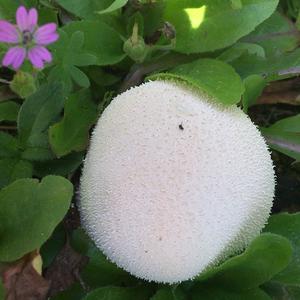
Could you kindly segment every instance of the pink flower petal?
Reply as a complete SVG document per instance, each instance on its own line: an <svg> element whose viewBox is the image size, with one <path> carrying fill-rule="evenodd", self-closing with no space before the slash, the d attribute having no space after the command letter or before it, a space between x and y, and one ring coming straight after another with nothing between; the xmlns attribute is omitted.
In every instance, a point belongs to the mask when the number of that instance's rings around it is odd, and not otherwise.
<svg viewBox="0 0 300 300"><path fill-rule="evenodd" d="M24 48L18 47L12 47L14 48L10 48L3 58L2 65L8 67L6 66L12 65L14 69L18 69L22 64L23 63L26 56L26 51Z"/></svg>
<svg viewBox="0 0 300 300"><path fill-rule="evenodd" d="M19 34L15 26L8 22L3 20L0 20L0 42L11 43L18 43L19 39Z"/></svg>
<svg viewBox="0 0 300 300"><path fill-rule="evenodd" d="M29 50L28 57L31 62L33 66L39 69L42 69L44 67L44 63L41 55L39 51L38 47L33 47L33 48Z"/></svg>
<svg viewBox="0 0 300 300"><path fill-rule="evenodd" d="M38 13L36 9L34 8L33 8L29 10L28 17L28 26L30 31L33 32L37 25L38 19Z"/></svg>
<svg viewBox="0 0 300 300"><path fill-rule="evenodd" d="M15 70L19 69L23 63L26 57L26 50L24 48L20 48L20 50L16 56L14 62L13 60L12 66Z"/></svg>
<svg viewBox="0 0 300 300"><path fill-rule="evenodd" d="M34 35L34 39L38 45L47 45L52 43L56 41L59 37L60 36L56 33L56 29L57 27L55 23L51 23L44 25L37 29L37 30Z"/></svg>
<svg viewBox="0 0 300 300"><path fill-rule="evenodd" d="M24 31L29 30L28 18L28 14L26 8L24 6L20 6L17 10L16 14L16 18L17 24L20 30L20 31Z"/></svg>

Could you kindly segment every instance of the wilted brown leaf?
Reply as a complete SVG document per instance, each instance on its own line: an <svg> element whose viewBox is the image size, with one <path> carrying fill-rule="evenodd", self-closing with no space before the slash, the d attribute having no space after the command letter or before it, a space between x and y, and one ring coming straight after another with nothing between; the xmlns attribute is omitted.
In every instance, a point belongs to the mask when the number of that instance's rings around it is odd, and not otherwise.
<svg viewBox="0 0 300 300"><path fill-rule="evenodd" d="M2 274L3 283L6 291L6 295L5 300L43 300L47 299L48 290L50 286L48 281L42 277L34 267L33 262L34 260L39 254L35 252L25 256L21 259L13 264L9 264L5 270Z"/></svg>

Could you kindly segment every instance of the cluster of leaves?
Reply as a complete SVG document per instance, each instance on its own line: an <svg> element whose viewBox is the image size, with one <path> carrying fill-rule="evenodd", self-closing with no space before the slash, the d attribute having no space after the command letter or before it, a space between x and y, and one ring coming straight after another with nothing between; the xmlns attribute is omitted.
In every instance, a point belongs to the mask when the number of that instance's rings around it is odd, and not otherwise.
<svg viewBox="0 0 300 300"><path fill-rule="evenodd" d="M223 0L54 0L0 0L0 18L13 21L16 8L21 4L39 9L40 23L55 22L59 25L60 40L50 47L54 57L52 64L38 74L27 65L16 74L7 69L1 69L0 107L0 270L3 275L0 284L0 300L5 294L14 299L45 299L47 294L53 300L101 299L118 300L249 299L300 299L300 214L278 214L271 217L264 233L255 239L244 252L209 270L193 280L174 286L167 286L141 281L110 263L82 231L76 213L76 191L84 154L88 146L90 130L103 110L114 95L145 80L165 78L187 82L225 105L240 104L246 112L253 106L267 85L297 76L300 72L300 50L298 46L300 38L300 7L297 0ZM300 114L281 120L269 127L261 129L271 147L298 161L300 160ZM5 51L5 46L0 44L0 59ZM36 261L43 260L42 268Z"/></svg>

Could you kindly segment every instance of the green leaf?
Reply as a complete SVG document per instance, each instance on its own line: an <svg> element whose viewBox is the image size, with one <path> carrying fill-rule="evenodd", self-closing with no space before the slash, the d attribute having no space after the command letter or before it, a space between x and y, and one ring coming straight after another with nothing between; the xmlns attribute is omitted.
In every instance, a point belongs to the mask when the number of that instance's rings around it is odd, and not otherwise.
<svg viewBox="0 0 300 300"><path fill-rule="evenodd" d="M274 281L278 281L287 285L292 285L300 287L300 266L299 262L300 258L300 234L299 236L300 228L300 213L291 214L285 213L280 214L272 215L269 219L268 223L263 231L273 233L281 235L287 238L291 243L293 250L293 254L292 259L290 263L283 271L276 275L273 279Z"/></svg>
<svg viewBox="0 0 300 300"><path fill-rule="evenodd" d="M123 41L118 33L112 28L106 24L100 21L79 21L75 22L72 22L62 28L64 31L70 35L77 31L80 31L84 33L84 44L82 49L84 53L88 53L96 57L94 64L97 65L111 65L115 64L119 62L125 57L125 53L123 51Z"/></svg>
<svg viewBox="0 0 300 300"><path fill-rule="evenodd" d="M147 78L150 79L171 79L185 82L216 100L224 104L230 105L239 102L243 91L243 85L240 77L231 66L221 61L213 59L200 59L190 63L181 65L171 70L167 73L155 74Z"/></svg>
<svg viewBox="0 0 300 300"><path fill-rule="evenodd" d="M15 122L17 119L18 113L20 106L20 105L15 102L11 101L6 101L8 102L0 102L0 122L3 121L10 121Z"/></svg>
<svg viewBox="0 0 300 300"><path fill-rule="evenodd" d="M218 56L218 59L223 61L229 63L235 60L240 57L244 54L254 55L263 58L265 58L265 52L262 46L252 43L237 42L236 44L222 52L220 56Z"/></svg>
<svg viewBox="0 0 300 300"><path fill-rule="evenodd" d="M270 147L291 157L300 162L300 135L299 137L300 129L300 114L292 117L285 118L277 122L271 126L267 128L261 128L261 131Z"/></svg>
<svg viewBox="0 0 300 300"><path fill-rule="evenodd" d="M207 286L209 287L204 287L198 288L194 290L192 296L191 300L271 300L271 298L264 292L261 289L257 288L249 290L235 292L237 291L229 291L225 289L221 289L221 288L217 286L211 287Z"/></svg>
<svg viewBox="0 0 300 300"><path fill-rule="evenodd" d="M251 32L254 28L270 16L276 9L278 2L277 0L245 0L241 1L242 7L238 9L232 6L231 1L209 0L167 0L164 15L164 19L176 27L177 39L176 50L183 53L189 53L206 52L227 47L236 42L237 40Z"/></svg>
<svg viewBox="0 0 300 300"><path fill-rule="evenodd" d="M79 69L79 68L72 66L70 66L70 74L73 80L78 86L86 88L90 87L90 83L89 79L86 74Z"/></svg>
<svg viewBox="0 0 300 300"><path fill-rule="evenodd" d="M30 162L18 159L11 158L7 158L5 159L1 159L0 162L0 189L18 179L25 178L31 178L32 176L33 171L33 167L31 163Z"/></svg>
<svg viewBox="0 0 300 300"><path fill-rule="evenodd" d="M46 85L41 86L37 92L25 100L19 112L18 123L19 139L25 151L24 152L22 157L31 160L51 159L52 155L49 147L48 136L47 132L50 125L53 124L59 115L63 107L64 101L63 92L61 84L55 83L51 83Z"/></svg>
<svg viewBox="0 0 300 300"><path fill-rule="evenodd" d="M300 50L298 47L295 51L282 54L280 58L276 57L263 58L263 57L251 54L246 54L242 55L237 59L231 62L231 64L240 75L243 79L250 75L257 74L263 75L268 81L272 81L286 78L288 76L293 76L300 73L300 67L299 69L300 59Z"/></svg>
<svg viewBox="0 0 300 300"><path fill-rule="evenodd" d="M84 152L74 152L61 158L48 161L36 162L34 164L34 175L41 178L48 175L55 175L66 176L75 171L81 164L83 160L84 156Z"/></svg>
<svg viewBox="0 0 300 300"><path fill-rule="evenodd" d="M98 12L100 14L104 14L113 12L121 8L127 4L128 0L115 0L110 6L105 9Z"/></svg>
<svg viewBox="0 0 300 300"><path fill-rule="evenodd" d="M242 39L242 41L244 40L251 43L255 43L261 46L265 50L266 56L280 56L282 53L292 51L298 46L299 42L299 33L292 22L287 18L279 13L280 12L275 12L271 17L266 20L261 24L251 33L247 36Z"/></svg>
<svg viewBox="0 0 300 300"><path fill-rule="evenodd" d="M0 132L0 158L6 158L15 157L19 155L19 149L18 140L14 137L11 135L4 132Z"/></svg>
<svg viewBox="0 0 300 300"><path fill-rule="evenodd" d="M215 267L199 276L198 280L208 284L212 284L221 288L238 291L242 290L253 289L259 286L269 280L275 275L284 269L289 264L292 251L289 241L284 237L274 234L266 233L257 237L242 254L229 259L219 266Z"/></svg>
<svg viewBox="0 0 300 300"><path fill-rule="evenodd" d="M55 296L50 298L50 300L82 300L86 293L85 292L79 283L75 283L68 289L64 291L63 291Z"/></svg>
<svg viewBox="0 0 300 300"><path fill-rule="evenodd" d="M102 1L94 0L56 0L57 3L63 7L63 8L77 16L83 18L95 18L97 15L97 11L99 11L103 10L109 6L111 4L112 0L100 0Z"/></svg>
<svg viewBox="0 0 300 300"><path fill-rule="evenodd" d="M94 288L102 286L114 284L115 285L132 285L137 282L137 279L122 269L118 267L113 263L107 259L105 255L98 249L90 238L86 235L82 229L78 229L72 232L71 243L72 247L80 253L88 257L89 257L89 262L84 268L81 273L82 278L90 287Z"/></svg>
<svg viewBox="0 0 300 300"><path fill-rule="evenodd" d="M63 156L73 151L81 151L86 148L89 138L89 130L96 120L98 114L96 105L92 99L90 90L83 90L68 97L65 106L64 119L51 127L49 131L49 138L51 146L56 155L59 157Z"/></svg>
<svg viewBox="0 0 300 300"><path fill-rule="evenodd" d="M262 76L258 75L253 74L255 75L251 75L244 79L244 85L245 89L242 100L243 108L244 112L247 112L249 107L255 104L257 99L261 94L267 83L266 81Z"/></svg>
<svg viewBox="0 0 300 300"><path fill-rule="evenodd" d="M152 291L148 288L145 286L138 288L134 288L112 287L105 287L99 288L93 291L83 298L83 300L133 300L131 299L138 300L148 300L150 295Z"/></svg>
<svg viewBox="0 0 300 300"><path fill-rule="evenodd" d="M67 180L61 177L55 176L47 176L40 183L34 179L21 179L4 188L0 192L0 261L12 261L20 258L25 254L38 248L49 238L57 225L62 219L66 213L69 207L73 192L72 184Z"/></svg>
<svg viewBox="0 0 300 300"><path fill-rule="evenodd" d="M70 34L70 38L64 31L60 31L60 40L51 47L54 53L54 61L56 62L56 66L50 71L48 81L57 81L59 78L64 85L66 92L71 91L73 86L72 84L72 80L77 84L82 87L88 87L90 84L88 77L77 67L80 66L86 66L95 64L97 59L96 56L89 53L82 48L84 44L84 33L80 31L76 31Z"/></svg>
<svg viewBox="0 0 300 300"><path fill-rule="evenodd" d="M63 224L62 223L57 226L49 239L42 246L40 250L40 253L42 258L43 264L43 268L47 268L51 264L62 249L66 242L66 232Z"/></svg>
<svg viewBox="0 0 300 300"><path fill-rule="evenodd" d="M166 287L158 290L153 297L150 298L150 300L185 300L186 298L182 291L178 288L172 287Z"/></svg>

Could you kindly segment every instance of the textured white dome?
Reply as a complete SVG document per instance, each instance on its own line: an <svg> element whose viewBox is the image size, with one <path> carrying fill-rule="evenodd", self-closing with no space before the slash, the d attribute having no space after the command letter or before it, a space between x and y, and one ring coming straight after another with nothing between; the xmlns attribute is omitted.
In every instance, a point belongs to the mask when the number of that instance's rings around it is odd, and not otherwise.
<svg viewBox="0 0 300 300"><path fill-rule="evenodd" d="M131 89L116 97L102 114L94 131L84 166L81 184L81 198L79 204L83 226L99 248L115 263L137 277L152 281L173 283L193 278L208 267L247 245L261 230L268 218L272 204L275 184L273 166L268 149L259 131L246 115L237 106L225 107L211 103L187 88L172 82L153 81Z"/></svg>

